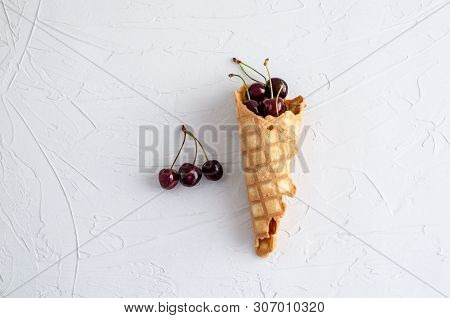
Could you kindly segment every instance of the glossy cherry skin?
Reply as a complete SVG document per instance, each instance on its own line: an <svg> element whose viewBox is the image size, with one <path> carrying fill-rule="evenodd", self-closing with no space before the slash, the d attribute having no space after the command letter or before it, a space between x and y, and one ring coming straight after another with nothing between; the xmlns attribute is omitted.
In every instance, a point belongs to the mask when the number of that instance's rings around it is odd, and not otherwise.
<svg viewBox="0 0 450 318"><path fill-rule="evenodd" d="M176 170L172 169L161 169L159 173L159 182L162 188L169 190L175 187L180 179L180 175Z"/></svg>
<svg viewBox="0 0 450 318"><path fill-rule="evenodd" d="M266 85L262 83L258 82L251 84L248 89L249 95L250 93L250 98L255 101L260 102L266 98Z"/></svg>
<svg viewBox="0 0 450 318"><path fill-rule="evenodd" d="M257 115L261 115L259 113L259 108L258 110L259 103L256 101L252 100L248 100L243 103L247 108L248 109Z"/></svg>
<svg viewBox="0 0 450 318"><path fill-rule="evenodd" d="M286 111L286 107L283 100L284 99L278 98L278 103L276 103L276 98L272 98L274 99L267 99L263 101L263 105L266 115L270 115L274 117L278 117L279 116ZM277 110L278 108L278 112L277 114Z"/></svg>
<svg viewBox="0 0 450 318"><path fill-rule="evenodd" d="M202 177L202 172L200 168L190 163L185 163L179 168L180 182L181 184L187 187L191 187L195 186L199 182Z"/></svg>
<svg viewBox="0 0 450 318"><path fill-rule="evenodd" d="M217 181L221 179L223 175L223 169L221 164L216 160L207 160L202 166L202 172L208 180Z"/></svg>
<svg viewBox="0 0 450 318"><path fill-rule="evenodd" d="M279 95L280 98L284 98L287 96L288 90L288 86L286 82L282 79L278 78L272 78L271 81L272 81L273 91L273 97L276 97L277 94L283 84L284 84L284 86ZM270 83L268 80L266 83L266 95L269 99L271 97L270 84Z"/></svg>

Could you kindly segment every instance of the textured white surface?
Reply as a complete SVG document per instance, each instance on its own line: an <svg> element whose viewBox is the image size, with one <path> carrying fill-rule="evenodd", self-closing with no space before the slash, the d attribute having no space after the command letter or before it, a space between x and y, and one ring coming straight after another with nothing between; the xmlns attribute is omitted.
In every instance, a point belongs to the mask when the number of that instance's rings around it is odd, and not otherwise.
<svg viewBox="0 0 450 318"><path fill-rule="evenodd" d="M0 293L14 297L187 296L239 296L436 297L450 294L450 26L448 1L220 1L2 0L0 12ZM230 174L219 184L204 182L192 189L178 188L148 201L160 192L155 174L138 172L139 125L178 127L179 122L150 102L154 101L196 129L202 124L236 123L232 92L238 85L225 76L237 68L229 60L234 55L255 64L270 56L273 73L288 80L291 92L308 96L309 108L305 114L305 124L311 127L302 146L310 172L297 171L300 201L293 199L283 221L278 252L263 260L254 255L244 179L238 169L240 156L234 149L234 161L226 166ZM30 281L37 274L132 211L131 215ZM225 138L214 146L224 160ZM176 149L172 146L164 164L168 165Z"/></svg>

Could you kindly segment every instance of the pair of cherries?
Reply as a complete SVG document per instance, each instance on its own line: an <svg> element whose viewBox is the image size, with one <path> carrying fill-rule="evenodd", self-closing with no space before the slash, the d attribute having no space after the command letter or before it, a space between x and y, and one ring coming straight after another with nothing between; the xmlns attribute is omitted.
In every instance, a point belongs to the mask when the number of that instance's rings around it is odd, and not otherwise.
<svg viewBox="0 0 450 318"><path fill-rule="evenodd" d="M159 175L159 182L162 188L169 190L175 187L179 182L186 187L192 187L198 184L204 174L208 180L217 181L221 179L223 175L223 169L221 164L216 160L209 160L205 150L200 141L183 125L182 128L184 135L182 144L170 168L160 170ZM180 167L178 171L173 168L178 158L185 143L187 134L188 135L195 140L195 153L193 163L183 163ZM205 163L203 164L201 168L195 165L197 154L197 144L199 144L202 149L206 159Z"/></svg>
<svg viewBox="0 0 450 318"><path fill-rule="evenodd" d="M288 90L288 85L282 78L271 78L270 72L268 66L269 59L265 59L264 63L269 79L267 80L265 76L257 70L249 65L233 57L233 62L237 63L240 67L243 73L249 78L256 82L248 86L247 84L242 76L235 74L229 74L229 77L239 77L243 82L246 92L247 99L243 103L248 109L257 115L264 117L270 115L276 118L286 111L286 106L283 99L287 96ZM264 82L257 81L247 73L244 67L248 68L252 70L263 78ZM276 97L274 97L274 93L276 93Z"/></svg>

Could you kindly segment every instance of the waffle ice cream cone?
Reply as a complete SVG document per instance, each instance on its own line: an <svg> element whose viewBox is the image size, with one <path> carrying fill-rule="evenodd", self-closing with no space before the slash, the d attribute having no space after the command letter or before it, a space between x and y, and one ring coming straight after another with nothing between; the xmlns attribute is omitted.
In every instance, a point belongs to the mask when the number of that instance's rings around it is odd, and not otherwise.
<svg viewBox="0 0 450 318"><path fill-rule="evenodd" d="M241 145L241 149L249 203L255 237L255 243L256 253L260 256L266 256L276 248L276 242L280 220L283 216L287 206L284 201L284 196L294 197L297 189L290 177L290 168L295 155L298 151L297 142L300 134L303 111L305 105L303 97L299 96L292 100L284 100L288 110L284 113L277 117L268 116L264 118L253 113L242 103L245 99L245 88L241 87L235 94L235 98Z"/></svg>

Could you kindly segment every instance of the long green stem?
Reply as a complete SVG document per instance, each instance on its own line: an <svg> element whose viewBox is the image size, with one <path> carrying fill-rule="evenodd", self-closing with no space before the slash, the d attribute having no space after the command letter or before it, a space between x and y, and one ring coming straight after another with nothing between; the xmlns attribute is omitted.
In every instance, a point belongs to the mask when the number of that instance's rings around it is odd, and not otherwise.
<svg viewBox="0 0 450 318"><path fill-rule="evenodd" d="M278 99L281 92L284 87L284 83L283 82L277 93L276 98L276 102L275 107L276 105L277 117L278 115Z"/></svg>
<svg viewBox="0 0 450 318"><path fill-rule="evenodd" d="M180 154L182 149L184 146L186 138L186 134L185 127L183 124L182 129L182 130L184 134L184 136L181 147L180 148L170 168L171 169L172 169L178 158Z"/></svg>
<svg viewBox="0 0 450 318"><path fill-rule="evenodd" d="M207 162L209 160L205 150L202 144L191 132L187 132L187 134L193 138L200 146L205 156Z"/></svg>
<svg viewBox="0 0 450 318"><path fill-rule="evenodd" d="M246 93L249 101L251 99L250 96L248 89L248 86L243 77L237 74L232 74L232 73L228 75L230 78L235 77L239 77L242 81L246 90Z"/></svg>
<svg viewBox="0 0 450 318"><path fill-rule="evenodd" d="M260 75L264 80L265 83L266 81L266 77L261 73L257 70L251 66L247 64L236 58L233 58L233 62L238 63L241 69L248 77L256 82L260 82L249 76L249 74L243 69L242 65L252 70L256 73Z"/></svg>
<svg viewBox="0 0 450 318"><path fill-rule="evenodd" d="M188 131L183 125L184 129L183 131L192 138L193 138L196 144L196 155L194 156L197 156L197 143L199 144L205 156L207 162L209 160L205 150L201 142L197 139L193 133L189 131ZM194 162L195 164L195 161Z"/></svg>
<svg viewBox="0 0 450 318"><path fill-rule="evenodd" d="M194 160L192 164L193 165L195 165L197 157L197 152L198 148L197 144L197 140L194 139L195 143L195 151Z"/></svg>
<svg viewBox="0 0 450 318"><path fill-rule="evenodd" d="M267 71L269 79L271 92L271 98L275 97L273 95L273 90L271 78L270 72L268 66L267 67L269 59L267 57L264 62L264 65Z"/></svg>
<svg viewBox="0 0 450 318"><path fill-rule="evenodd" d="M260 82L248 74L242 66L240 63L239 66L242 72L250 79L256 82Z"/></svg>

